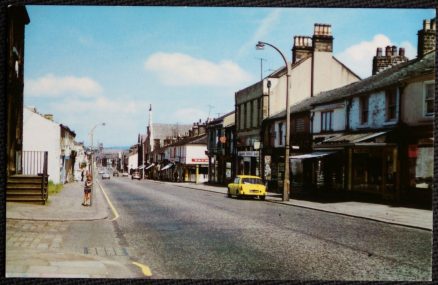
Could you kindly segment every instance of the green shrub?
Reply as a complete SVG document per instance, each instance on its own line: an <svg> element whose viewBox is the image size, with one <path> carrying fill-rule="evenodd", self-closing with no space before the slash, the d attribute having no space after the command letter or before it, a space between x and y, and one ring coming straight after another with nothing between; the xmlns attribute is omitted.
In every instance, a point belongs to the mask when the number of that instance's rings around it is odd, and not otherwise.
<svg viewBox="0 0 438 285"><path fill-rule="evenodd" d="M58 184L54 184L53 181L49 180L48 185L48 190L49 196L53 194L57 194L58 193L62 190L63 186L64 185L60 183Z"/></svg>

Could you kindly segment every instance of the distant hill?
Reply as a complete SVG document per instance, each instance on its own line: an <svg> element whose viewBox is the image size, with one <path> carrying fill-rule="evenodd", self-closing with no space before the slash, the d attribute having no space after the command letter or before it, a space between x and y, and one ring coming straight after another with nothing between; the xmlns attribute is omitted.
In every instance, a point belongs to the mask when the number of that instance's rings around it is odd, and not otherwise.
<svg viewBox="0 0 438 285"><path fill-rule="evenodd" d="M116 152L116 153L121 151L125 151L129 150L130 147L128 146L114 146L110 147L104 147L103 150L104 153L111 153Z"/></svg>

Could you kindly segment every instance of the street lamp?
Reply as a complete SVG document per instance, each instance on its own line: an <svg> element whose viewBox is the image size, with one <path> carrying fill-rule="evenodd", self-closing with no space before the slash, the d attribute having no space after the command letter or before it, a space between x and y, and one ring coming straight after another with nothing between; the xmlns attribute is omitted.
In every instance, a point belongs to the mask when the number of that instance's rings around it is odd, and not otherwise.
<svg viewBox="0 0 438 285"><path fill-rule="evenodd" d="M99 125L105 126L105 124L104 122L96 124L92 129L91 129L89 133L91 141L91 167L90 171L93 178L94 180L94 175L93 171L94 165L94 144L93 140L94 136L94 129L95 131L96 127L101 126ZM92 193L90 193L90 207L92 203Z"/></svg>
<svg viewBox="0 0 438 285"><path fill-rule="evenodd" d="M286 77L286 127L285 150L285 168L283 188L283 194L282 201L289 201L289 186L290 182L289 177L289 154L290 132L290 118L289 95L289 79L291 75L291 67L283 53L275 46L265 42L259 41L256 45L256 49L260 50L264 49L265 45L269 46L275 49L281 56L284 61L286 68L287 72Z"/></svg>

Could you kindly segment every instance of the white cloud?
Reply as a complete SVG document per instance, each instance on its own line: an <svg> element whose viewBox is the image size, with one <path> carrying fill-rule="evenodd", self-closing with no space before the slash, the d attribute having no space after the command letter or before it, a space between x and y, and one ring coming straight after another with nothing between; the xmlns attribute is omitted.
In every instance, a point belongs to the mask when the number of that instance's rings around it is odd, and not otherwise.
<svg viewBox="0 0 438 285"><path fill-rule="evenodd" d="M186 123L191 123L196 122L200 120L205 121L208 116L208 115L205 111L193 108L182 108L184 109L180 109L176 110L173 114L173 117L175 122Z"/></svg>
<svg viewBox="0 0 438 285"><path fill-rule="evenodd" d="M77 141L85 141L87 145L89 141L88 133L93 126L101 122L105 122L107 126L97 128L95 134L95 143L103 141L109 142L113 145L129 145L136 142L138 133L145 133L148 116L147 109L148 111L149 102L134 100L117 99L113 100L102 96L97 96L99 97L86 99L72 98L67 98L63 100L51 102L47 107L54 115L55 121L66 125L75 131L77 135Z"/></svg>
<svg viewBox="0 0 438 285"><path fill-rule="evenodd" d="M395 45L399 48L401 47L405 48L405 55L410 59L414 58L416 53L416 49L411 43L406 41L398 45L391 42L388 36L381 34L379 34L374 36L372 40L368 41L363 41L357 44L350 47L335 56L342 62L356 73L364 79L372 74L372 61L378 47L382 48L383 54L385 53L385 47Z"/></svg>
<svg viewBox="0 0 438 285"><path fill-rule="evenodd" d="M100 96L99 97L88 99L90 100L71 99L67 99L61 102L52 103L51 105L55 111L65 113L67 112L75 114L97 114L101 113L106 115L104 116L111 116L124 113L128 114L132 114L147 110L148 102L142 102L130 100L110 100L106 97Z"/></svg>
<svg viewBox="0 0 438 285"><path fill-rule="evenodd" d="M92 79L87 77L79 77L71 76L59 77L52 74L48 74L44 76L36 79L30 79L26 80L25 85L25 95L37 97L55 97L67 94L71 94L80 96L85 97L92 97L102 92L102 88L99 83Z"/></svg>
<svg viewBox="0 0 438 285"><path fill-rule="evenodd" d="M223 61L216 63L201 59L196 58L180 53L167 53L159 52L152 55L145 61L144 66L147 71L154 72L163 84L173 86L227 86L241 84L250 80L250 75L248 74L235 63L231 61Z"/></svg>
<svg viewBox="0 0 438 285"><path fill-rule="evenodd" d="M392 45L390 39L384 35L380 34L375 36L371 41L364 41L350 47L345 50L336 56L345 64L360 76L364 78L371 75L372 69L372 60L374 55L375 57L377 47L381 47L383 48L388 45Z"/></svg>
<svg viewBox="0 0 438 285"><path fill-rule="evenodd" d="M414 59L417 55L417 48L413 46L410 42L406 41L400 44L400 48L401 47L405 48L405 55L410 59Z"/></svg>

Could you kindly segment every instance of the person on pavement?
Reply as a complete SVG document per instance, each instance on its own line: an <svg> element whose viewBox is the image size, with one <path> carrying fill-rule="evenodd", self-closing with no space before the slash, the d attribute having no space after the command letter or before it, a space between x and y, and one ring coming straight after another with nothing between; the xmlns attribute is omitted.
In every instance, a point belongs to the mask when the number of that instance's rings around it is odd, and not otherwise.
<svg viewBox="0 0 438 285"><path fill-rule="evenodd" d="M82 204L84 206L90 206L91 198L91 191L93 183L91 174L88 174L85 182L84 189L84 200Z"/></svg>

